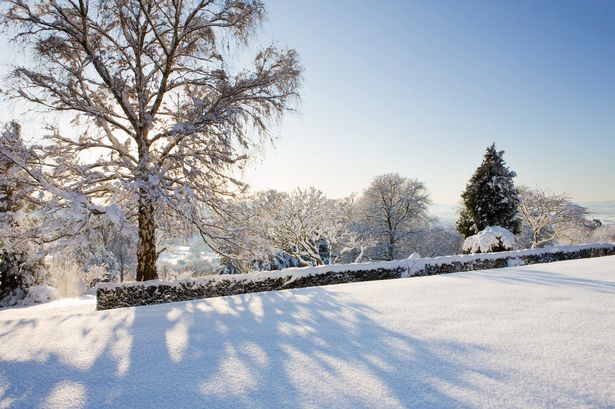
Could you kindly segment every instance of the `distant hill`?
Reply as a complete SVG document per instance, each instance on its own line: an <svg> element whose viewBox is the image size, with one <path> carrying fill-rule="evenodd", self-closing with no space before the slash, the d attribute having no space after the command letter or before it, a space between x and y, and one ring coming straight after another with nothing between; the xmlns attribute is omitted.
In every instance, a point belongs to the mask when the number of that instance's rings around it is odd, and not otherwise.
<svg viewBox="0 0 615 409"><path fill-rule="evenodd" d="M429 210L432 215L438 218L438 222L442 225L447 226L454 226L456 221L458 217L458 204L445 204L435 203L430 206Z"/></svg>
<svg viewBox="0 0 615 409"><path fill-rule="evenodd" d="M600 220L604 225L611 225L615 224L615 201L594 201L592 202L579 202L579 204L588 208L591 212L588 218ZM435 203L430 206L430 211L433 216L437 217L440 224L448 226L453 226L458 218L458 205L454 204L447 204Z"/></svg>
<svg viewBox="0 0 615 409"><path fill-rule="evenodd" d="M615 224L615 201L602 201L598 202L580 202L579 204L588 208L591 211L590 218L600 220L604 224Z"/></svg>

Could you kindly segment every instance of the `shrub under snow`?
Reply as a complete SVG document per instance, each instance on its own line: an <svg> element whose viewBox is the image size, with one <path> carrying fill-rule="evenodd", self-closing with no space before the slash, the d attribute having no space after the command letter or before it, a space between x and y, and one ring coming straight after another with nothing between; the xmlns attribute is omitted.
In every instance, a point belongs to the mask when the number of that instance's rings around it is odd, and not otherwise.
<svg viewBox="0 0 615 409"><path fill-rule="evenodd" d="M489 226L477 234L467 237L463 244L463 253L485 253L503 251L509 251L514 249L516 245L516 238L514 234L507 229L497 226Z"/></svg>
<svg viewBox="0 0 615 409"><path fill-rule="evenodd" d="M59 298L58 292L55 288L45 284L29 287L27 295L24 301L24 304L32 304L49 302Z"/></svg>

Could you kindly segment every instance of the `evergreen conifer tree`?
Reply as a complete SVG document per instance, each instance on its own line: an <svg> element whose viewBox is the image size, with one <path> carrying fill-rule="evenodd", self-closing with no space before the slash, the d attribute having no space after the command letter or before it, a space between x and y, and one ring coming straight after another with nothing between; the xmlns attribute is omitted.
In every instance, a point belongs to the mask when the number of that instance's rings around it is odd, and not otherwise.
<svg viewBox="0 0 615 409"><path fill-rule="evenodd" d="M519 196L513 182L516 173L508 168L503 158L504 151L497 151L493 143L486 151L482 164L478 167L466 186L466 190L462 194L463 206L456 226L458 231L465 237L473 235L489 226L500 226L516 234L520 232L521 222L518 215Z"/></svg>
<svg viewBox="0 0 615 409"><path fill-rule="evenodd" d="M25 163L29 160L30 151L24 147L20 126L13 121L0 128L0 277L0 307L13 304L26 295L28 287L42 283L46 273L44 262L44 253L28 237L26 233L32 222L29 214L33 213L33 189L25 172L14 162ZM8 155L14 158L9 160Z"/></svg>

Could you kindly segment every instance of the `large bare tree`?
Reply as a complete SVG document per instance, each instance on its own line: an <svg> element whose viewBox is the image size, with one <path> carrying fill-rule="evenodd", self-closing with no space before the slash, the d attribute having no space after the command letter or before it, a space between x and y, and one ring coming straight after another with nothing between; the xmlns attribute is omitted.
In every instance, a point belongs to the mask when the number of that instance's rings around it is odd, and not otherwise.
<svg viewBox="0 0 615 409"><path fill-rule="evenodd" d="M358 210L360 222L364 235L373 239L377 243L374 249L375 257L386 260L391 260L407 256L410 238L427 228L431 220L428 214L428 206L430 202L428 191L423 183L415 179L411 179L395 174L384 174L375 177L358 201Z"/></svg>
<svg viewBox="0 0 615 409"><path fill-rule="evenodd" d="M201 210L216 211L216 199L240 190L242 183L232 178L233 169L242 164L252 146L261 141L272 121L292 106L297 97L302 71L295 51L269 47L258 52L251 69L234 69L228 57L235 47L247 44L264 17L264 4L255 0L1 0L5 8L4 20L14 34L14 39L32 50L36 61L29 65L14 68L9 95L50 110L72 113L85 130L76 135L67 135L54 128L43 145L38 147L41 169L30 174L52 194L90 212L104 212L104 204L122 201L137 220L139 233L137 280L157 279L156 230L171 218L191 222L205 238L217 239L216 226L206 223Z"/></svg>

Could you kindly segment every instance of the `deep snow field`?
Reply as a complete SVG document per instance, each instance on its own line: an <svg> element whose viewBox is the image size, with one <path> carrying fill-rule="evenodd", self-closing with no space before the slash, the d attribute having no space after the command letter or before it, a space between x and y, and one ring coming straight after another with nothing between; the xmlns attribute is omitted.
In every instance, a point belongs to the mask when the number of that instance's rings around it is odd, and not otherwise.
<svg viewBox="0 0 615 409"><path fill-rule="evenodd" d="M31 307L0 310L0 407L84 408L113 407L138 408L272 408L281 407L382 408L402 407L615 408L615 256L476 272L310 288L96 312L94 298L67 299Z"/></svg>

